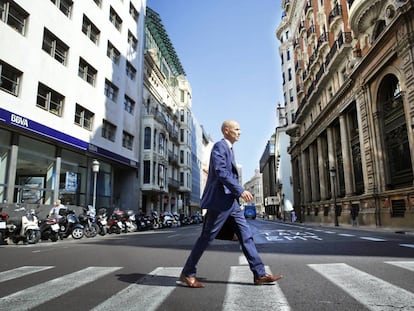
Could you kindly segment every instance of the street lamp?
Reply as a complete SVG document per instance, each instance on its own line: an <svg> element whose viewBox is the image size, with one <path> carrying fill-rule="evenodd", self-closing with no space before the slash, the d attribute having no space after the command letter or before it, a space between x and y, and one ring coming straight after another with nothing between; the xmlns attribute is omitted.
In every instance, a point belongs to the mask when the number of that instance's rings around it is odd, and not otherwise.
<svg viewBox="0 0 414 311"><path fill-rule="evenodd" d="M339 212L339 210L336 203L336 172L335 167L331 167L330 171L330 175L332 179L332 185L333 189L332 189L334 204L334 216L335 226L339 226L338 218Z"/></svg>
<svg viewBox="0 0 414 311"><path fill-rule="evenodd" d="M93 197L93 207L95 210L96 206L96 199L97 181L97 175L99 171L100 165L99 161L95 159L95 160L92 161L92 170L94 174Z"/></svg>

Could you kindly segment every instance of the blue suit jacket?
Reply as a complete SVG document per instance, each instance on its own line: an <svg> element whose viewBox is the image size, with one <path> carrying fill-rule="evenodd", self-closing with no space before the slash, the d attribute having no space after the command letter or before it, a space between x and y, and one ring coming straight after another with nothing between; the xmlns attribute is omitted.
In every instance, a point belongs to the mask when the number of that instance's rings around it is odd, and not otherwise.
<svg viewBox="0 0 414 311"><path fill-rule="evenodd" d="M224 138L214 144L211 152L207 182L201 199L201 208L222 211L230 209L234 204L238 204L237 200L245 189L239 184L237 167L233 157L232 152Z"/></svg>

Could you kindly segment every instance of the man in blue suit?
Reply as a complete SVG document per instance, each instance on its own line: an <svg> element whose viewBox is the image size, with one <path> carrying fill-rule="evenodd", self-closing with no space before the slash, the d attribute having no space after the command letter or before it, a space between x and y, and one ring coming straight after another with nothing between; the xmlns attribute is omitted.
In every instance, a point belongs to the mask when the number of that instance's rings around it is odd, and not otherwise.
<svg viewBox="0 0 414 311"><path fill-rule="evenodd" d="M255 285L273 284L283 276L279 275L271 275L266 273L264 265L258 253L254 243L252 234L238 202L240 197L246 202L252 201L253 197L251 193L243 188L239 183L237 166L234 157L232 148L234 143L238 141L241 133L239 124L231 119L223 122L221 130L223 134L224 138L214 144L211 152L207 182L201 200L201 208L207 209L207 214L203 228L200 236L197 240L184 266L177 284L193 288L201 288L205 286L196 278L197 266L202 255L209 245L215 238L229 217L233 218L235 224L234 229L241 246L243 252L253 273L253 281Z"/></svg>

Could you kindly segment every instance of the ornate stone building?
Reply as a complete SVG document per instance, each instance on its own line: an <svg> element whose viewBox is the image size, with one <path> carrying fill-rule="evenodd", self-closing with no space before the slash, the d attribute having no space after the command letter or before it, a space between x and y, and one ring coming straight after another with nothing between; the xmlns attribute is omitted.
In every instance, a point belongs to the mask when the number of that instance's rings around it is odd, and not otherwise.
<svg viewBox="0 0 414 311"><path fill-rule="evenodd" d="M185 72L174 49L158 14L147 7L146 26L146 44L144 60L144 103L142 121L141 168L142 212L147 214L152 211L189 213L191 187L192 181L191 138L192 134L191 95L191 87L185 76Z"/></svg>
<svg viewBox="0 0 414 311"><path fill-rule="evenodd" d="M291 135L290 151L292 158L292 164L295 208L302 221L313 221L338 224L350 222L350 209L359 209L358 221L360 225L395 226L414 226L414 189L413 185L414 147L414 68L413 55L414 1L368 0L283 0L282 7L286 10L277 34L290 32L289 43L294 48L296 96L298 107L287 132Z"/></svg>

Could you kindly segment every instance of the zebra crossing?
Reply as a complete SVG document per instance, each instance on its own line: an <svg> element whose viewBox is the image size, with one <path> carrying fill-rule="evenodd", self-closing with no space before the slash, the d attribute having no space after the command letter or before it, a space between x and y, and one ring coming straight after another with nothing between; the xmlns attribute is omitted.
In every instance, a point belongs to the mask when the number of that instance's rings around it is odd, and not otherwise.
<svg viewBox="0 0 414 311"><path fill-rule="evenodd" d="M307 268L318 274L369 310L414 310L414 293L354 267L345 263L324 263L322 264L308 264ZM286 296L283 290L283 281L271 286L253 286L252 281L252 275L247 265L231 266L222 307L222 311L267 310L291 311L296 298ZM149 311L163 309L163 303L177 288L176 281L181 271L181 267L159 267L127 287L111 296L92 309L93 311L116 310L121 306L123 310L136 310L137 305L145 306L145 310ZM2 297L0 291L0 310L29 310L67 293L118 271L123 267L88 267L47 281ZM22 279L35 273L40 273L58 267L52 266L23 266L9 270L0 272L0 286L7 286L7 282L16 279ZM414 261L386 261L382 263L384 269L391 267L402 269L408 273L414 273ZM267 272L272 273L267 265L266 267ZM38 293L48 293L44 295Z"/></svg>

